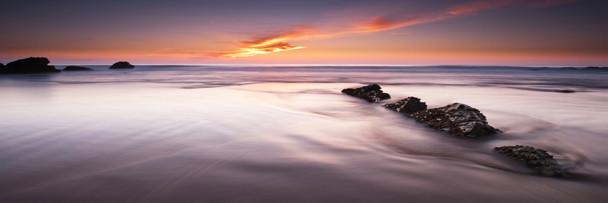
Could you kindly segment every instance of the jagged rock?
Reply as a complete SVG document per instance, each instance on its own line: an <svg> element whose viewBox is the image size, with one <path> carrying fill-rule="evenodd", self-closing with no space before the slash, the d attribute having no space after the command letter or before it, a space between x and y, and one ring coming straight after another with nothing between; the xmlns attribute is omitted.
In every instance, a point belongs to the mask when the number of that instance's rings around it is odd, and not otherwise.
<svg viewBox="0 0 608 203"><path fill-rule="evenodd" d="M87 67L79 66L68 66L64 68L63 71L93 71L93 69Z"/></svg>
<svg viewBox="0 0 608 203"><path fill-rule="evenodd" d="M357 88L350 88L344 89L343 88L342 93L359 98L363 99L371 103L379 102L379 101L387 99L390 99L390 95L382 91L381 88L378 84L371 84L373 85L369 85Z"/></svg>
<svg viewBox="0 0 608 203"><path fill-rule="evenodd" d="M420 101L420 99L416 97L408 97L406 98L398 101L394 103L384 105L385 108L407 115L420 111L428 109L426 103Z"/></svg>
<svg viewBox="0 0 608 203"><path fill-rule="evenodd" d="M115 63L108 69L134 69L132 68L136 67L128 62L124 61L120 61Z"/></svg>
<svg viewBox="0 0 608 203"><path fill-rule="evenodd" d="M49 73L60 72L60 70L56 70L54 66L49 66L50 61L46 58L42 57L29 57L31 58L20 59L9 63L4 66L0 68L0 73Z"/></svg>
<svg viewBox="0 0 608 203"><path fill-rule="evenodd" d="M547 152L547 151L529 146L516 145L514 146L507 146L497 147L493 149L499 153L517 160L524 163L528 167L545 176L565 176L565 171L557 162L552 155Z"/></svg>
<svg viewBox="0 0 608 203"><path fill-rule="evenodd" d="M454 103L444 107L429 109L412 114L412 117L419 122L423 123L432 128L440 130L455 136L475 138L496 134L501 131L489 125L484 115L479 110L464 104Z"/></svg>

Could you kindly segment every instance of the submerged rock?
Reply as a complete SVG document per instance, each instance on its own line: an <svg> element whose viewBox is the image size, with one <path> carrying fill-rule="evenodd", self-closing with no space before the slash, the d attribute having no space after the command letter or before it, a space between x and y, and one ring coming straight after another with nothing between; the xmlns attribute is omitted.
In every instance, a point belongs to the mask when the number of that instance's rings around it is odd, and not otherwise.
<svg viewBox="0 0 608 203"><path fill-rule="evenodd" d="M68 66L64 68L63 71L93 71L93 69L87 67L79 66Z"/></svg>
<svg viewBox="0 0 608 203"><path fill-rule="evenodd" d="M31 57L29 58L17 60L0 67L0 73L50 73L59 72L61 71L54 68L56 67L48 65L51 62L47 58L41 57Z"/></svg>
<svg viewBox="0 0 608 203"><path fill-rule="evenodd" d="M120 61L115 63L108 69L134 69L132 68L136 67L128 62L124 61Z"/></svg>
<svg viewBox="0 0 608 203"><path fill-rule="evenodd" d="M559 165L552 155L547 152L547 151L529 146L516 145L514 146L507 146L497 147L493 149L499 153L517 160L524 163L528 167L545 176L564 176L565 172L563 168Z"/></svg>
<svg viewBox="0 0 608 203"><path fill-rule="evenodd" d="M420 101L420 99L416 97L408 97L406 98L398 101L394 103L384 105L385 108L404 114L408 115L416 112L425 110L428 108L427 107L426 103Z"/></svg>
<svg viewBox="0 0 608 203"><path fill-rule="evenodd" d="M343 88L342 93L359 98L363 99L371 103L379 102L379 101L387 99L390 99L390 95L382 91L381 88L378 84L371 84L373 85L369 85L357 88L350 88L344 89Z"/></svg>
<svg viewBox="0 0 608 203"><path fill-rule="evenodd" d="M478 110L465 104L454 103L444 107L429 109L412 114L412 117L419 122L423 123L432 128L443 131L449 134L461 137L465 137L476 138L495 134L501 131L496 129L488 124L485 116Z"/></svg>

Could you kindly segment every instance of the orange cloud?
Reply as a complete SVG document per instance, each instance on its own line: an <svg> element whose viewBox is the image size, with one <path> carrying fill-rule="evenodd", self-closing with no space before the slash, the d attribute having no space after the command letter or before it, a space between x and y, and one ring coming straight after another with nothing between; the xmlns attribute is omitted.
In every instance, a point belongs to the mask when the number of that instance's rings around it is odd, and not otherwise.
<svg viewBox="0 0 608 203"><path fill-rule="evenodd" d="M292 45L286 41L296 39L303 37L314 35L314 30L305 27L301 27L291 31L279 34L273 36L265 37L251 41L246 41L241 43L242 47L238 51L227 53L222 54L222 56L234 58L243 57L247 57L264 54L275 53L280 52L301 49L305 47Z"/></svg>
<svg viewBox="0 0 608 203"><path fill-rule="evenodd" d="M382 16L377 16L379 17L374 17L371 21L362 23L357 23L360 25L355 25L354 27L354 31L363 33L372 32L376 32L388 30L396 29L413 25L421 23L418 18L406 19L407 20L394 21Z"/></svg>
<svg viewBox="0 0 608 203"><path fill-rule="evenodd" d="M443 11L427 13L410 18L397 20L390 20L384 17L376 17L371 21L358 25L355 30L357 32L376 32L403 28L415 25L429 23L467 15L472 15L484 10L492 9L510 5L514 1L510 0L495 0L493 1L480 1L449 8Z"/></svg>
<svg viewBox="0 0 608 203"><path fill-rule="evenodd" d="M300 49L305 48L301 46L295 46L288 43L284 41L277 41L277 42L258 44L253 45L241 48L236 52L223 54L223 56L228 57L235 58L242 57L246 57L264 54L268 54L273 53L286 51Z"/></svg>
<svg viewBox="0 0 608 203"><path fill-rule="evenodd" d="M222 56L234 58L245 57L301 49L305 47L293 45L288 42L290 40L329 38L350 34L369 33L385 31L404 28L416 25L425 24L454 18L462 16L474 15L485 10L495 9L508 6L515 4L524 4L533 7L544 7L573 2L575 0L530 0L526 1L522 0L488 0L484 1L478 1L452 7L436 12L424 13L413 17L402 19L392 19L382 16L373 17L370 21L360 22L355 23L346 29L338 31L322 31L318 29L310 27L299 27L288 32L281 33L251 41L242 43L242 46L236 51L222 54Z"/></svg>

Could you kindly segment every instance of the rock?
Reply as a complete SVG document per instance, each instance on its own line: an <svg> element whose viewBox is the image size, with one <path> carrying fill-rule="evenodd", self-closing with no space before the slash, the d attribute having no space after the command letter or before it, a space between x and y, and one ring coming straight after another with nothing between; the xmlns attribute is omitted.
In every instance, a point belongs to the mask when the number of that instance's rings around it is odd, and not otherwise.
<svg viewBox="0 0 608 203"><path fill-rule="evenodd" d="M575 90L565 89L557 89L559 90L554 90L554 92L561 93L573 93L577 92Z"/></svg>
<svg viewBox="0 0 608 203"><path fill-rule="evenodd" d="M489 125L484 115L479 110L464 104L454 103L444 107L429 109L412 114L412 117L419 122L423 123L432 128L440 130L452 135L463 137L476 138L495 134L501 131Z"/></svg>
<svg viewBox="0 0 608 203"><path fill-rule="evenodd" d="M54 66L49 66L50 61L46 58L42 57L31 57L14 61L7 64L0 69L0 73L51 73L60 72L60 70L56 70Z"/></svg>
<svg viewBox="0 0 608 203"><path fill-rule="evenodd" d="M128 62L124 61L119 61L121 62L117 62L112 65L109 69L134 69L132 68L136 67Z"/></svg>
<svg viewBox="0 0 608 203"><path fill-rule="evenodd" d="M600 67L590 66L592 67L588 67L582 68L583 70L598 71L608 71L608 67Z"/></svg>
<svg viewBox="0 0 608 203"><path fill-rule="evenodd" d="M373 85L369 85L357 88L350 88L344 89L343 88L342 93L359 98L363 99L371 103L379 102L379 101L387 99L390 99L390 95L382 91L381 88L378 84L371 84Z"/></svg>
<svg viewBox="0 0 608 203"><path fill-rule="evenodd" d="M394 103L384 105L385 108L404 114L408 115L416 112L425 110L428 108L427 107L426 103L420 101L420 99L415 97L408 97L406 98L398 101Z"/></svg>
<svg viewBox="0 0 608 203"><path fill-rule="evenodd" d="M79 66L68 66L64 68L63 71L93 71L93 69L87 67Z"/></svg>
<svg viewBox="0 0 608 203"><path fill-rule="evenodd" d="M497 147L493 149L499 153L517 160L524 163L528 167L545 176L565 176L565 171L557 162L552 155L547 152L547 151L529 146L516 145L514 146L507 146Z"/></svg>

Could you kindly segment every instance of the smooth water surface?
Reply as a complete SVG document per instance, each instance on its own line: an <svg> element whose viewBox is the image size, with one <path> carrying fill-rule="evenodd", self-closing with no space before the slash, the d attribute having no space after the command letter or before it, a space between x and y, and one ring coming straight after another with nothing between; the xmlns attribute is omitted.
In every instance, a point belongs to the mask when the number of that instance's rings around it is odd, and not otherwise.
<svg viewBox="0 0 608 203"><path fill-rule="evenodd" d="M110 71L100 65L94 72L65 72L56 74L0 75L0 202L207 202L220 201L243 202L526 202L605 202L608 197L608 122L608 73L600 71L483 67L246 67L210 66L147 66L132 70ZM481 140L458 139L429 129L378 104L372 104L341 94L340 89L378 82L396 100L409 96L419 97L431 107L439 107L455 102L468 104L481 110L492 125L504 131L501 135ZM514 144L530 145L550 150L575 176L565 179L540 177L518 163L500 156L492 151L493 147Z"/></svg>

